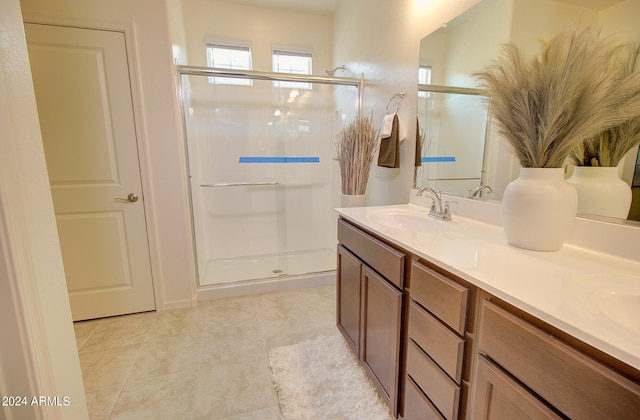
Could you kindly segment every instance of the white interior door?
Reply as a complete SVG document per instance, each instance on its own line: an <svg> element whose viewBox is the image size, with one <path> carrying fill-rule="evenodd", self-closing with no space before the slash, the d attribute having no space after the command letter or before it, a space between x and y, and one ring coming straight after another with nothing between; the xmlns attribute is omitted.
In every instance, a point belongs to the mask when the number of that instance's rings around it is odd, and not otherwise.
<svg viewBox="0 0 640 420"><path fill-rule="evenodd" d="M72 311L74 321L151 310L155 308L138 152L129 70L124 32L37 24L25 24L26 33L38 110Z"/></svg>

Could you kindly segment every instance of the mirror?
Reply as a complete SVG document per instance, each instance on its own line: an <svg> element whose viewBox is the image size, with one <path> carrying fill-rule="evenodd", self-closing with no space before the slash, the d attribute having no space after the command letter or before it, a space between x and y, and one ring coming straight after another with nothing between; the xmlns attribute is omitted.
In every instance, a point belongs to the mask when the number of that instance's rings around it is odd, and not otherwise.
<svg viewBox="0 0 640 420"><path fill-rule="evenodd" d="M478 187L487 184L483 177L484 161L488 119L488 100L479 89L455 88L420 83L418 93L418 122L420 129L422 165L417 168L416 177L416 184L462 196L476 193L478 197L486 193Z"/></svg>
<svg viewBox="0 0 640 420"><path fill-rule="evenodd" d="M490 119L486 119L488 99L477 92L477 83L470 74L481 69L500 53L502 43L515 42L526 52L535 53L538 49L538 39L553 36L567 25L578 21L583 24L595 24L605 33L613 33L622 40L636 39L638 35L637 24L631 17L640 14L640 4L634 0L594 0L588 1L562 0L484 0L420 41L418 115L423 142L423 165L416 170L415 187L428 186L461 196L468 196L469 191L486 184L494 190L489 194L484 189L474 197L500 201L507 185L518 176L520 165L493 129ZM630 185L639 185L632 180L640 178L640 151L634 147L619 166L620 177ZM640 220L640 185L632 187L633 199L629 220Z"/></svg>

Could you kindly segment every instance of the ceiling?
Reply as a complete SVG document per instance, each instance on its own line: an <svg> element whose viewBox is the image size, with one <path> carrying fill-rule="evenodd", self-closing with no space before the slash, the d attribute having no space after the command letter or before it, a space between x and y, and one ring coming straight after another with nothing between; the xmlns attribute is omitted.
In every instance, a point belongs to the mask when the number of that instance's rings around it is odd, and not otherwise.
<svg viewBox="0 0 640 420"><path fill-rule="evenodd" d="M328 15L333 15L335 11L343 0L218 0L224 2L254 6L287 10Z"/></svg>

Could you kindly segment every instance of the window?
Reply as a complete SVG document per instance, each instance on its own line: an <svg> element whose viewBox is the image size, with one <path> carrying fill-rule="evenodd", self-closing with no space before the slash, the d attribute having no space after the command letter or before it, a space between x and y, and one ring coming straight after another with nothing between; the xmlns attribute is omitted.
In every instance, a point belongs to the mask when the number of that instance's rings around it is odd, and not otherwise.
<svg viewBox="0 0 640 420"><path fill-rule="evenodd" d="M418 84L431 84L431 66L420 65L418 75ZM418 94L419 97L427 98L430 97L430 92L419 91Z"/></svg>
<svg viewBox="0 0 640 420"><path fill-rule="evenodd" d="M275 72L308 75L312 75L312 54L305 52L286 51L277 49L273 49L272 56L273 71ZM311 83L299 82L291 82L281 81L279 82L274 82L274 86L279 87L288 88L311 89Z"/></svg>
<svg viewBox="0 0 640 420"><path fill-rule="evenodd" d="M209 67L237 70L252 70L251 50L250 46L231 45L210 43L206 45L207 55L207 63ZM220 84L252 85L252 80L246 79L223 77L209 77L209 83Z"/></svg>
<svg viewBox="0 0 640 420"><path fill-rule="evenodd" d="M424 65L420 65L419 69L418 78L418 83L421 84L430 84L431 82L431 67L429 66Z"/></svg>

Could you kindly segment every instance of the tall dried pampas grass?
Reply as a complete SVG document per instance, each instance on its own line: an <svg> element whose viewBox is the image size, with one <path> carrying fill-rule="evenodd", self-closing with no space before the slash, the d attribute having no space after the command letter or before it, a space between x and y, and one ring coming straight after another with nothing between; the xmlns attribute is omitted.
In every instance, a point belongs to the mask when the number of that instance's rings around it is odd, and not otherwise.
<svg viewBox="0 0 640 420"><path fill-rule="evenodd" d="M613 167L617 166L627 152L632 148L640 143L640 114L635 117L616 126L609 128L590 138L573 150L570 155L570 161L577 166L590 166ZM619 60L612 70L622 83L626 79L640 77L640 40L628 45L623 51ZM636 91L636 95L640 95L640 91Z"/></svg>
<svg viewBox="0 0 640 420"><path fill-rule="evenodd" d="M505 137L523 167L544 168L561 167L567 156L577 145L607 128L624 122L640 113L640 78L635 77L618 80L609 70L616 54L621 47L611 38L605 38L593 26L563 32L549 40L541 42L541 50L538 57L527 59L516 44L507 44L497 60L482 71L475 74L491 98L491 112L498 122L500 134Z"/></svg>
<svg viewBox="0 0 640 420"><path fill-rule="evenodd" d="M372 116L370 117L358 116L345 128L339 134L336 142L337 154L341 172L342 188L342 194L349 195L365 195L367 184L371 167L377 148L379 142L378 131L375 127Z"/></svg>

